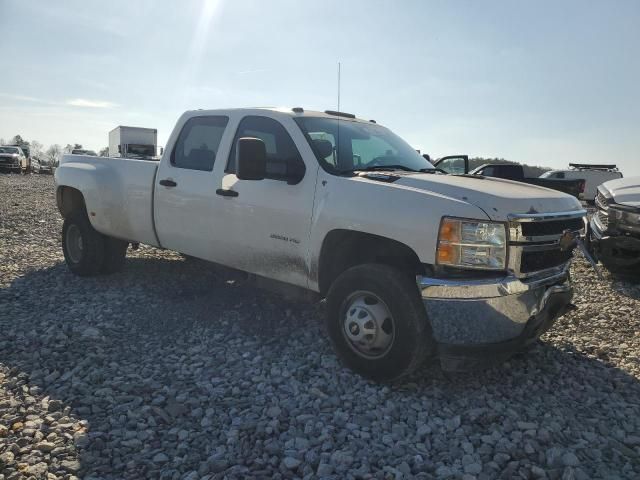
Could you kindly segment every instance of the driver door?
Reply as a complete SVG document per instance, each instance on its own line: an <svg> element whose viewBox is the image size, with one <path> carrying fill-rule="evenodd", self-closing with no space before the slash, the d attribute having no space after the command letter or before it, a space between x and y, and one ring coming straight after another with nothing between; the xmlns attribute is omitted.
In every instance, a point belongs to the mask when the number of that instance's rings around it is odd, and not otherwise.
<svg viewBox="0 0 640 480"><path fill-rule="evenodd" d="M469 161L467 155L452 155L450 156L446 156L439 159L434 163L435 167L448 173L454 175L463 175L469 173Z"/></svg>

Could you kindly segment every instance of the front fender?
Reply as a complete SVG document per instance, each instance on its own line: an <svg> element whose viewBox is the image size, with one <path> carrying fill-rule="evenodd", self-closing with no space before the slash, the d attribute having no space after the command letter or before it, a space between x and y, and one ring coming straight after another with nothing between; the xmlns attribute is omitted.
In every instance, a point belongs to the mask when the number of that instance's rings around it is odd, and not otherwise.
<svg viewBox="0 0 640 480"><path fill-rule="evenodd" d="M488 215L480 208L472 204L437 193L391 183L373 181L356 177L338 177L320 171L317 188L311 227L310 256L309 262L312 274L309 283L311 288L318 289L317 267L323 242L328 233L334 230L349 230L374 235L396 241L409 247L418 257L421 263L434 265L439 227L442 216L451 216L489 220Z"/></svg>

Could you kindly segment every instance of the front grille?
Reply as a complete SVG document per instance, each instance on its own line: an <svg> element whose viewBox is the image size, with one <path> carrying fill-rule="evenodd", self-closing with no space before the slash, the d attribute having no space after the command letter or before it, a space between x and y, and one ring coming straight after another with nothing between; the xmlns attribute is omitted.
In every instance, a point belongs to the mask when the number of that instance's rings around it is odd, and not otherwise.
<svg viewBox="0 0 640 480"><path fill-rule="evenodd" d="M561 235L566 230L575 231L584 229L584 224L582 218L575 218L573 219L559 220L540 222L527 222L521 223L522 235L529 237L555 235Z"/></svg>
<svg viewBox="0 0 640 480"><path fill-rule="evenodd" d="M520 273L529 273L548 269L559 266L570 260L572 256L572 251L563 251L558 248L555 249L540 251L523 251L521 256L520 269Z"/></svg>
<svg viewBox="0 0 640 480"><path fill-rule="evenodd" d="M595 203L598 208L606 210L608 208L608 204L607 199L599 190L595 198Z"/></svg>
<svg viewBox="0 0 640 480"><path fill-rule="evenodd" d="M603 231L607 230L609 226L609 221L608 214L606 211L602 210L598 210L596 213L596 218L598 223L602 228Z"/></svg>
<svg viewBox="0 0 640 480"><path fill-rule="evenodd" d="M510 229L509 268L518 276L532 276L538 272L547 270L565 265L572 257L572 251L560 251L560 240L563 233L568 230L578 235L584 235L585 231L584 217L587 211L583 210L567 213L513 216L510 222Z"/></svg>

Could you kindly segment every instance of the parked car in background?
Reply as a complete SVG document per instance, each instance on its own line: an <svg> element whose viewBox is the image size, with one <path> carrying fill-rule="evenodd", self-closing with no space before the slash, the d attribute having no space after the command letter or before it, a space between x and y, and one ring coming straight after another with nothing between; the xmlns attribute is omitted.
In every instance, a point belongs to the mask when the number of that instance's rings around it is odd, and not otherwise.
<svg viewBox="0 0 640 480"><path fill-rule="evenodd" d="M585 187L584 192L580 199L589 202L594 202L596 197L598 186L608 181L623 177L623 174L620 172L615 164L585 164L569 163L570 169L566 170L552 170L541 175L540 178L553 179L585 179Z"/></svg>
<svg viewBox="0 0 640 480"><path fill-rule="evenodd" d="M58 209L64 218L62 236L64 257L72 273L86 276L117 271L123 267L128 243L147 243L247 272L260 285L317 299L327 297L327 330L336 351L345 364L362 375L379 380L392 380L415 370L425 359L437 359L446 370L465 370L499 362L539 338L569 307L572 295L569 271L575 235L584 233L584 212L579 201L569 195L537 186L472 175L443 175L403 140L380 125L342 112L279 108L186 111L177 122L160 163L134 159L65 155L55 174Z"/></svg>
<svg viewBox="0 0 640 480"><path fill-rule="evenodd" d="M31 170L31 160L32 162L31 151L29 145L25 144L15 144L11 145L5 145L19 148L24 155L24 159L21 160L21 171L24 173L29 173Z"/></svg>
<svg viewBox="0 0 640 480"><path fill-rule="evenodd" d="M592 253L606 268L615 273L634 273L640 277L640 177L634 177L609 181L599 186L595 201L597 211L592 217L590 223L590 241Z"/></svg>
<svg viewBox="0 0 640 480"><path fill-rule="evenodd" d="M566 193L579 199L584 190L585 181L581 179L543 179L536 177L525 177L524 166L517 164L486 164L469 171L469 161L467 155L453 155L440 158L433 163L435 167L449 173L457 175L480 175L486 177L491 177L500 178L545 187Z"/></svg>
<svg viewBox="0 0 640 480"><path fill-rule="evenodd" d="M28 160L20 147L16 146L0 146L0 170L15 172L26 172L28 168Z"/></svg>
<svg viewBox="0 0 640 480"><path fill-rule="evenodd" d="M42 174L53 174L53 168L51 162L45 158L33 156L32 159L31 169L33 173Z"/></svg>

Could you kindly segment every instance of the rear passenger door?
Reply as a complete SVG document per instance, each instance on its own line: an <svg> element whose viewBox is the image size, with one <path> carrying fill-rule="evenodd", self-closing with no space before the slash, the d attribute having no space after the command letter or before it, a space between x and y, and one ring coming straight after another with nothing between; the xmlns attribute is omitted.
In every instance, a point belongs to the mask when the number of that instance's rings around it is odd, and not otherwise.
<svg viewBox="0 0 640 480"><path fill-rule="evenodd" d="M154 211L156 232L163 247L208 260L216 260L215 241L217 229L221 228L214 220L214 206L217 201L213 167L227 158L217 158L222 146L229 143L232 135L227 128L229 117L221 115L193 117L186 121L180 132L168 159L161 162L155 181Z"/></svg>
<svg viewBox="0 0 640 480"><path fill-rule="evenodd" d="M278 119L263 115L248 115L241 119L236 130L224 174L220 181L220 220L224 226L226 264L253 273L300 286L306 287L309 275L308 254L309 235L318 165L317 161L306 163L297 145L308 147L301 131L289 116ZM239 180L236 175L236 150L238 139L243 137L260 138L265 144L267 156L267 178L260 180Z"/></svg>

